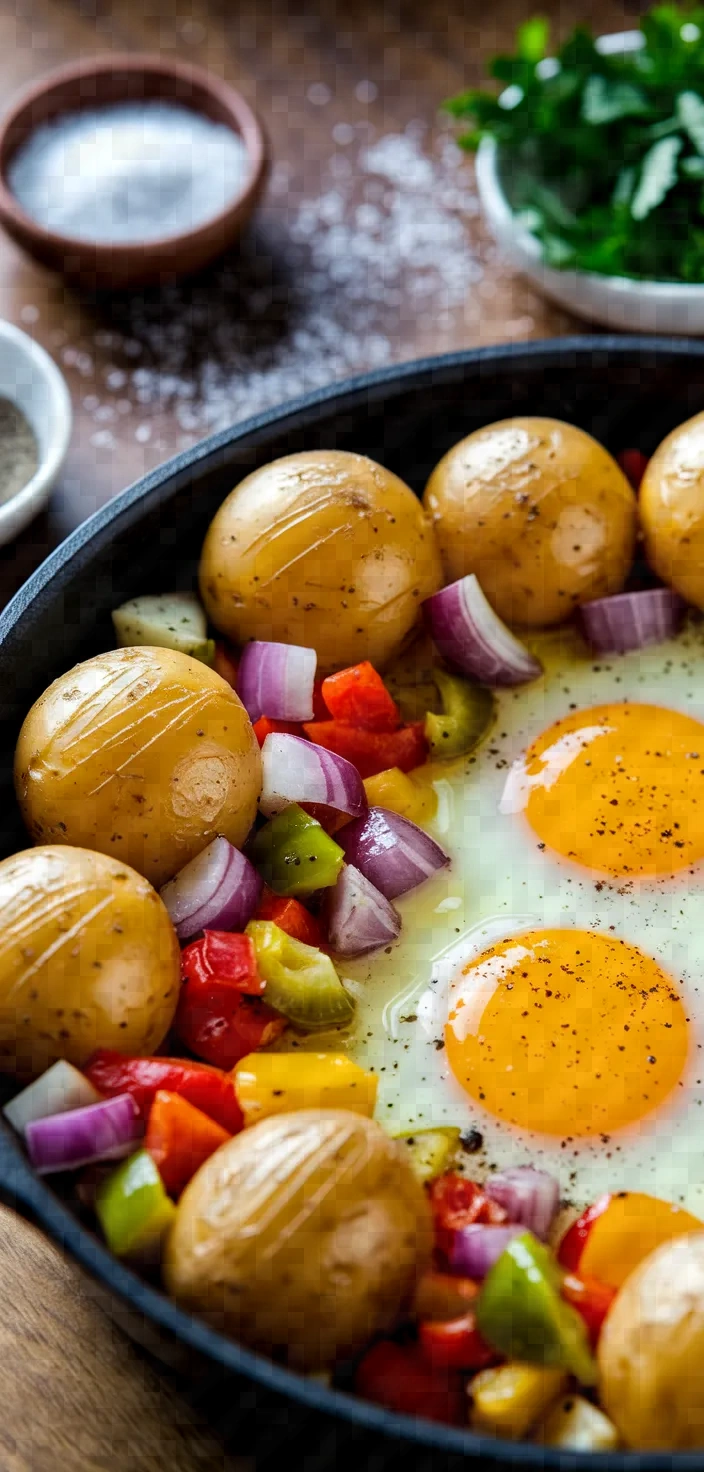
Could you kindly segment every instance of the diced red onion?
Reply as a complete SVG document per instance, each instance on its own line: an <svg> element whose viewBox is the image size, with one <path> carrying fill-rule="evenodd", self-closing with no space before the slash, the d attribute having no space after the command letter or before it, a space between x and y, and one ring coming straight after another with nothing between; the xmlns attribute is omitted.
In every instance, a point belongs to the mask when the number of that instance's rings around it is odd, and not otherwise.
<svg viewBox="0 0 704 1472"><path fill-rule="evenodd" d="M477 1280L483 1279L502 1254L510 1242L526 1229L522 1226L511 1224L504 1225L472 1224L458 1229L454 1234L449 1260L452 1270Z"/></svg>
<svg viewBox="0 0 704 1472"><path fill-rule="evenodd" d="M484 1187L486 1195L505 1208L511 1222L520 1224L542 1240L546 1240L559 1206L559 1185L556 1179L546 1171L527 1165L507 1169L497 1173L488 1179Z"/></svg>
<svg viewBox="0 0 704 1472"><path fill-rule="evenodd" d="M541 664L511 632L490 606L475 575L471 574L447 586L423 602L423 612L426 625L439 652L460 671L489 686L513 686L533 679L541 674Z"/></svg>
<svg viewBox="0 0 704 1472"><path fill-rule="evenodd" d="M273 719L289 721L313 720L313 694L317 660L316 651L307 647L270 642L253 641L244 646L238 669L237 691L252 721L256 722L263 715Z"/></svg>
<svg viewBox="0 0 704 1472"><path fill-rule="evenodd" d="M684 616L686 604L678 594L665 586L652 589L624 593L584 603L579 610L579 619L585 636L594 651L601 653L622 653L666 640L678 631Z"/></svg>
<svg viewBox="0 0 704 1472"><path fill-rule="evenodd" d="M367 813L368 803L362 779L356 767L338 754L292 734L270 733L262 746L263 786L259 805L265 816L271 817L293 803L322 804L355 818Z"/></svg>
<svg viewBox="0 0 704 1472"><path fill-rule="evenodd" d="M26 1127L26 1143L30 1159L39 1175L72 1169L98 1161L118 1159L128 1155L143 1132L137 1108L131 1095L122 1094L76 1110L32 1121Z"/></svg>
<svg viewBox="0 0 704 1472"><path fill-rule="evenodd" d="M24 1135L29 1124L38 1119L71 1111L98 1102L102 1096L82 1073L66 1060L59 1060L11 1100L3 1109L4 1116L19 1134Z"/></svg>
<svg viewBox="0 0 704 1472"><path fill-rule="evenodd" d="M387 945L398 937L401 927L401 919L396 910L380 891L354 866L349 864L344 866L334 888L329 893L327 918L328 922L328 937L331 948L340 956L353 957Z"/></svg>
<svg viewBox="0 0 704 1472"><path fill-rule="evenodd" d="M389 901L404 894L450 863L449 857L431 837L411 821L394 812L373 806L365 816L343 827L335 836L343 849L348 863L358 869Z"/></svg>
<svg viewBox="0 0 704 1472"><path fill-rule="evenodd" d="M217 837L162 888L161 895L180 940L185 940L206 928L229 931L243 931L258 906L263 884L261 877L248 859L223 837Z"/></svg>

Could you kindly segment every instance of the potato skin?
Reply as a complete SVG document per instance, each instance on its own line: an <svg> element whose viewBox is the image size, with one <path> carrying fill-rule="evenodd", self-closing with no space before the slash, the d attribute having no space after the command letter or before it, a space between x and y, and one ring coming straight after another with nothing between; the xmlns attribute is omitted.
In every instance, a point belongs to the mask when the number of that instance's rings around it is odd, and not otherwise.
<svg viewBox="0 0 704 1472"><path fill-rule="evenodd" d="M633 561L636 530L636 500L628 481L608 452L580 428L548 418L526 417L500 421L479 430L452 448L433 470L424 494L424 504L433 519L448 582L474 572L494 609L509 624L531 627L549 626L565 620L579 603L620 591Z"/></svg>
<svg viewBox="0 0 704 1472"><path fill-rule="evenodd" d="M697 607L704 610L704 413L700 413L673 431L661 444L647 466L639 493L639 507L648 561L659 577Z"/></svg>
<svg viewBox="0 0 704 1472"><path fill-rule="evenodd" d="M629 1448L647 1450L680 1450L704 1447L704 1232L698 1232L668 1241L651 1254L626 1280L608 1314L599 1342L600 1400Z"/></svg>
<svg viewBox="0 0 704 1472"><path fill-rule="evenodd" d="M180 979L180 951L173 927L160 897L145 879L119 861L94 852L66 846L46 846L22 851L0 863L0 911L3 921L0 937L0 1070L29 1081L61 1057L81 1068L96 1048L116 1049L129 1055L152 1053L167 1033L177 1005Z"/></svg>
<svg viewBox="0 0 704 1472"><path fill-rule="evenodd" d="M213 625L238 644L254 639L287 642L316 648L321 674L367 659L380 668L396 654L417 620L421 602L441 585L441 564L432 528L413 492L397 477L365 456L339 451L313 451L287 456L255 471L234 489L216 514L205 538L200 567L200 592Z"/></svg>
<svg viewBox="0 0 704 1472"><path fill-rule="evenodd" d="M246 1344L300 1369L319 1370L361 1349L374 1333L389 1330L412 1300L417 1278L430 1259L432 1235L428 1203L400 1148L374 1121L344 1110L313 1109L266 1118L221 1147L198 1172L184 1192L166 1249L164 1268L167 1290L180 1303Z"/></svg>
<svg viewBox="0 0 704 1472"><path fill-rule="evenodd" d="M261 762L258 745L245 709L227 682L199 661L173 650L142 647L109 651L73 668L54 682L29 711L21 731L15 755L15 786L24 821L35 842L68 843L102 851L131 865L159 887L220 833L240 847L254 819L261 783Z"/></svg>

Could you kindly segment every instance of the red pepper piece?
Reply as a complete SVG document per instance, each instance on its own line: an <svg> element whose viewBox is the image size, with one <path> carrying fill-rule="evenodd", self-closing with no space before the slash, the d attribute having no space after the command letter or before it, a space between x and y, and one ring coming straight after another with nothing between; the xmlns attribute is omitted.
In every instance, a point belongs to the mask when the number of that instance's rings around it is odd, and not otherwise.
<svg viewBox="0 0 704 1472"><path fill-rule="evenodd" d="M372 732L395 732L400 724L400 715L398 707L387 689L381 677L368 660L327 677L322 684L322 694L325 704L333 719Z"/></svg>
<svg viewBox="0 0 704 1472"><path fill-rule="evenodd" d="M596 1346L606 1316L616 1295L617 1290L595 1278L586 1275L582 1277L570 1273L564 1277L561 1287L561 1296L579 1311L588 1329L592 1347Z"/></svg>
<svg viewBox="0 0 704 1472"><path fill-rule="evenodd" d="M389 1340L380 1340L368 1351L358 1366L355 1379L355 1391L362 1397L382 1405L395 1412L456 1425L467 1424L467 1402L459 1376L439 1370L425 1360L416 1345L401 1345Z"/></svg>
<svg viewBox="0 0 704 1472"><path fill-rule="evenodd" d="M324 680L320 679L316 679L314 683L313 700L313 719L316 721L326 721L330 719L330 712L326 704L323 691Z"/></svg>
<svg viewBox="0 0 704 1472"><path fill-rule="evenodd" d="M206 931L203 937L185 947L181 954L182 979L204 986L214 983L222 983L246 995L259 996L265 991L265 983L258 973L255 950L251 938L243 934L218 931Z"/></svg>
<svg viewBox="0 0 704 1472"><path fill-rule="evenodd" d="M101 1094L108 1097L124 1093L131 1095L142 1118L146 1120L157 1090L165 1090L178 1094L219 1124L230 1134L235 1134L242 1128L243 1118L236 1096L232 1079L227 1073L203 1063L185 1059L165 1057L129 1057L112 1050L99 1050L94 1053L83 1071Z"/></svg>
<svg viewBox="0 0 704 1472"><path fill-rule="evenodd" d="M144 1144L158 1168L167 1192L174 1197L178 1197L191 1178L216 1149L231 1138L230 1133L179 1095L165 1090L157 1090L150 1112Z"/></svg>
<svg viewBox="0 0 704 1472"><path fill-rule="evenodd" d="M432 1181L429 1193L431 1207L434 1217L436 1246L446 1255L450 1255L454 1232L474 1223L503 1224L508 1220L508 1215L504 1208L487 1196L480 1186L455 1173L448 1173Z"/></svg>
<svg viewBox="0 0 704 1472"><path fill-rule="evenodd" d="M277 896L266 886L255 916L256 919L271 921L292 938L319 949L325 945L325 938L318 920L296 899Z"/></svg>
<svg viewBox="0 0 704 1472"><path fill-rule="evenodd" d="M302 736L303 732L301 723L281 721L262 716L254 723L253 728L260 747L262 747L267 736L273 733L284 733Z"/></svg>
<svg viewBox="0 0 704 1472"><path fill-rule="evenodd" d="M215 671L223 677L232 687L236 690L238 667L234 655L227 645L221 641L216 641L215 654L213 664Z"/></svg>
<svg viewBox="0 0 704 1472"><path fill-rule="evenodd" d="M625 449L616 456L617 461L635 491L638 491L649 461L647 456L638 449Z"/></svg>
<svg viewBox="0 0 704 1472"><path fill-rule="evenodd" d="M303 731L309 740L341 755L354 764L365 779L393 766L407 772L424 763L429 749L422 722L412 723L392 732L377 732L367 731L339 721L332 721L304 723Z"/></svg>
<svg viewBox="0 0 704 1472"><path fill-rule="evenodd" d="M419 1344L424 1355L432 1366L440 1369L478 1371L495 1363L500 1357L486 1342L477 1328L475 1315L472 1311L450 1321L426 1321L419 1324Z"/></svg>
<svg viewBox="0 0 704 1472"><path fill-rule="evenodd" d="M608 1208L611 1198L610 1194L606 1193L584 1211L568 1230L560 1242L557 1254L559 1262L570 1272L577 1272L580 1259L593 1224Z"/></svg>

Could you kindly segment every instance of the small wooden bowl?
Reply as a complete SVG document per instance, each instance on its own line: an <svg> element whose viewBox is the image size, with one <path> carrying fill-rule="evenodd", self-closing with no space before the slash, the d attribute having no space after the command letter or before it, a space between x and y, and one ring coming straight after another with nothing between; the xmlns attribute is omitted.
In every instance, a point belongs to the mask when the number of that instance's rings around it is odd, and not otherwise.
<svg viewBox="0 0 704 1472"><path fill-rule="evenodd" d="M39 262L89 289L126 288L149 285L196 272L231 246L249 219L261 193L267 174L267 144L262 126L244 98L225 81L189 64L166 61L157 55L114 54L62 67L24 92L0 124L0 222L15 241ZM8 167L12 157L36 127L61 115L122 102L139 102L149 100L175 101L236 132L245 144L251 166L241 190L221 212L193 230L146 242L97 243L47 230L21 207L8 184Z"/></svg>

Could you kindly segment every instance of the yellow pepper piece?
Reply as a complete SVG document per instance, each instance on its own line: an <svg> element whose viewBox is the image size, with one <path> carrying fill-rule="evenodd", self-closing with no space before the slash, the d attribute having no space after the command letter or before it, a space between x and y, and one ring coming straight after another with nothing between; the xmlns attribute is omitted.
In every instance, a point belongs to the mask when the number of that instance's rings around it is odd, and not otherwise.
<svg viewBox="0 0 704 1472"><path fill-rule="evenodd" d="M370 806L379 806L395 812L419 825L430 821L434 816L437 804L437 798L431 786L418 785L406 774L395 766L366 779L364 785Z"/></svg>
<svg viewBox="0 0 704 1472"><path fill-rule="evenodd" d="M560 1398L548 1411L535 1432L534 1439L542 1444L573 1450L595 1451L610 1451L619 1447L620 1439L615 1426L603 1412L582 1396L570 1393Z"/></svg>
<svg viewBox="0 0 704 1472"><path fill-rule="evenodd" d="M402 1134L394 1133L394 1137L407 1146L411 1166L418 1179L423 1183L429 1182L450 1169L458 1146L460 1131L459 1127L439 1127L415 1130L404 1130Z"/></svg>
<svg viewBox="0 0 704 1472"><path fill-rule="evenodd" d="M317 1107L346 1109L368 1117L373 1116L378 1082L376 1075L364 1071L345 1054L301 1052L289 1053L254 1052L239 1061L232 1073L237 1098L248 1126L270 1115Z"/></svg>
<svg viewBox="0 0 704 1472"><path fill-rule="evenodd" d="M512 1439L522 1439L566 1386L569 1378L566 1371L522 1362L510 1362L499 1367L484 1370L474 1377L469 1386L472 1408L470 1419L473 1429Z"/></svg>
<svg viewBox="0 0 704 1472"><path fill-rule="evenodd" d="M688 1212L666 1201L639 1192L623 1192L612 1196L604 1212L595 1219L580 1257L577 1270L579 1274L594 1277L612 1287L619 1288L631 1272L662 1243L684 1234L702 1229L702 1222Z"/></svg>

